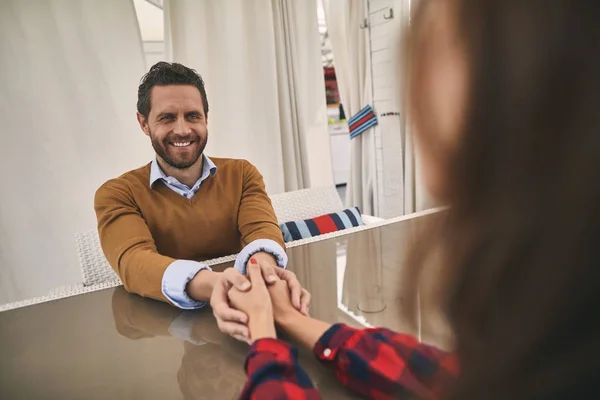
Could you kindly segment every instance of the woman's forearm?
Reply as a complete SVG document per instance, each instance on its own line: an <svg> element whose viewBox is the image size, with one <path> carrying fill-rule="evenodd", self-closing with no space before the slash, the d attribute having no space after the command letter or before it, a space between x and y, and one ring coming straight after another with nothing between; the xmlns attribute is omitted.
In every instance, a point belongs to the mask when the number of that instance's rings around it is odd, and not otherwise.
<svg viewBox="0 0 600 400"><path fill-rule="evenodd" d="M295 310L292 312L288 312L284 315L276 319L276 321L282 330L303 347L312 350L317 342L321 337L332 325L322 321L308 317Z"/></svg>
<svg viewBox="0 0 600 400"><path fill-rule="evenodd" d="M268 315L260 314L262 315L250 316L248 326L250 331L251 339L251 343L259 339L268 338L277 338L273 319L272 315Z"/></svg>

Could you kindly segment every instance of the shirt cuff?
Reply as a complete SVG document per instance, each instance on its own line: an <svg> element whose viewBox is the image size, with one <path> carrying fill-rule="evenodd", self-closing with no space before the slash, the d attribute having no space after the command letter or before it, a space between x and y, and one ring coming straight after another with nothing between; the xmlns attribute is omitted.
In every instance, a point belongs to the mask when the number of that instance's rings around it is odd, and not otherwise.
<svg viewBox="0 0 600 400"><path fill-rule="evenodd" d="M176 260L168 266L163 275L162 282L162 293L172 304L181 309L196 309L204 307L207 303L206 301L202 302L197 301L189 297L185 290L188 282L201 270L212 270L209 266L195 261L185 260Z"/></svg>
<svg viewBox="0 0 600 400"><path fill-rule="evenodd" d="M255 341L249 349L245 364L246 373L250 376L262 367L272 362L284 363L292 365L297 361L297 350L290 344L281 340L272 338L263 338Z"/></svg>
<svg viewBox="0 0 600 400"><path fill-rule="evenodd" d="M313 352L318 359L324 361L330 361L334 360L338 352L344 345L357 331L357 330L344 324L334 324L320 337L314 347Z"/></svg>
<svg viewBox="0 0 600 400"><path fill-rule="evenodd" d="M206 343L206 342L200 339L194 338L192 334L193 330L192 330L194 322L196 319L196 314L189 312L182 312L179 316L172 321L169 327L169 331L171 335L181 340L189 342L196 345L202 345Z"/></svg>
<svg viewBox="0 0 600 400"><path fill-rule="evenodd" d="M242 250L238 255L234 264L234 268L245 275L246 273L246 267L248 262L253 255L259 252L265 252L274 256L279 267L286 268L288 261L287 255L284 249L275 241L268 239L260 239L253 241L246 246Z"/></svg>

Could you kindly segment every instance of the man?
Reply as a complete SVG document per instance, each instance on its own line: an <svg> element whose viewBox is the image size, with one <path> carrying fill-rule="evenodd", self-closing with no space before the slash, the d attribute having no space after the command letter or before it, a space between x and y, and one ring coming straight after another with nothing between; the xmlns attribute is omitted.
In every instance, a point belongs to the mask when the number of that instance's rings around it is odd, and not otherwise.
<svg viewBox="0 0 600 400"><path fill-rule="evenodd" d="M100 239L104 253L128 291L170 303L182 309L200 308L210 301L220 330L241 340L248 341L247 315L229 307L227 292L233 286L248 291L251 282L244 277L248 262L260 263L266 283L272 282L278 277L287 281L297 308L306 313L310 296L300 285L292 272L285 270L287 260L282 235L260 174L248 161L233 159L211 159L203 153L208 138L207 121L209 107L203 80L195 71L180 64L159 62L143 77L138 90L137 116L141 129L150 139L157 156L151 163L105 183L96 193L95 204ZM216 273L200 261L240 252L233 267Z"/></svg>

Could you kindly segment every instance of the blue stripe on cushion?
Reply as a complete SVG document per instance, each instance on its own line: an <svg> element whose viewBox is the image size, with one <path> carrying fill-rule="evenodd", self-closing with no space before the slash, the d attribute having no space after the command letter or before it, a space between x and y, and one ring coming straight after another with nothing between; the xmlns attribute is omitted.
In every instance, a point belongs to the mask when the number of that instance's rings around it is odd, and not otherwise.
<svg viewBox="0 0 600 400"><path fill-rule="evenodd" d="M301 221L306 224L310 233L309 235L303 237L307 238L320 235L321 233L319 229L313 219L309 219L307 220Z"/></svg>
<svg viewBox="0 0 600 400"><path fill-rule="evenodd" d="M293 222L288 222L284 225L286 225L291 235L292 240L298 240L302 238L302 236L298 228L297 223Z"/></svg>
<svg viewBox="0 0 600 400"><path fill-rule="evenodd" d="M355 215L352 211L351 209L348 209L343 211L348 217L350 219L352 226L358 226L358 222Z"/></svg>
<svg viewBox="0 0 600 400"><path fill-rule="evenodd" d="M343 223L345 228L347 228L352 227L352 223L349 218L345 212L339 212L337 215L339 216Z"/></svg>
<svg viewBox="0 0 600 400"><path fill-rule="evenodd" d="M348 227L348 226L344 224L344 223L340 217L340 215L336 213L331 213L333 214L329 214L329 215L335 224L337 229L338 230L342 230Z"/></svg>
<svg viewBox="0 0 600 400"><path fill-rule="evenodd" d="M284 242L286 242L286 243L293 240L292 236L288 227L287 224L281 224L280 227L282 231Z"/></svg>
<svg viewBox="0 0 600 400"><path fill-rule="evenodd" d="M357 226L362 225L362 217L360 211L361 210L357 207L354 207L349 209L354 215L357 221L357 225L354 226Z"/></svg>
<svg viewBox="0 0 600 400"><path fill-rule="evenodd" d="M296 223L299 231L301 235L300 239L303 238L311 237L314 235L308 223L309 221L310 220L306 220L302 221L297 221Z"/></svg>

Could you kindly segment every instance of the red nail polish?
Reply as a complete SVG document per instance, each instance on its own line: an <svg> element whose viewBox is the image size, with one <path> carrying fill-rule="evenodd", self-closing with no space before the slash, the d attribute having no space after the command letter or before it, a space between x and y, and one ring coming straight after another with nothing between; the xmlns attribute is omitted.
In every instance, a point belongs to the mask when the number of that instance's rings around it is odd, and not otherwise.
<svg viewBox="0 0 600 400"><path fill-rule="evenodd" d="M257 264L257 262L255 258L251 258L250 261L251 264Z"/></svg>

